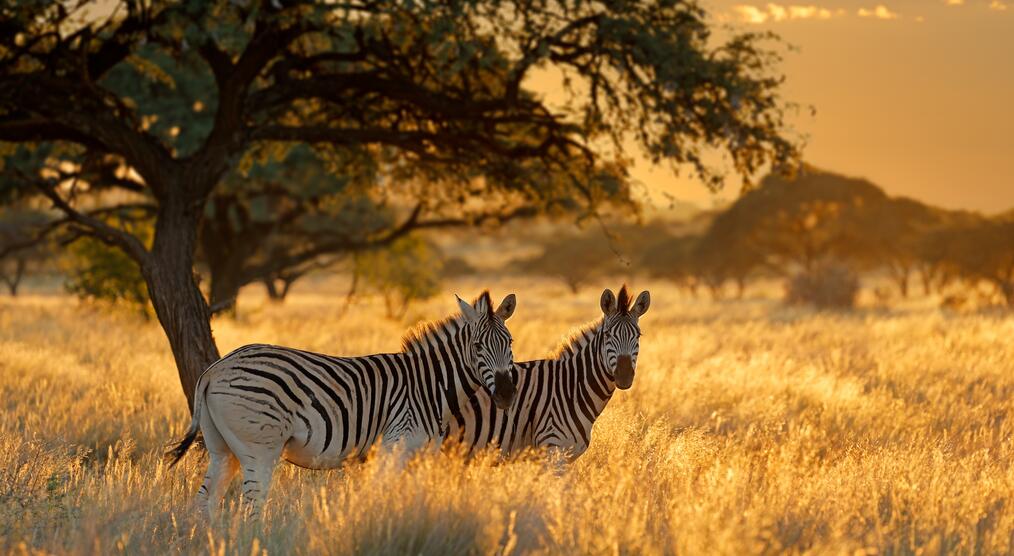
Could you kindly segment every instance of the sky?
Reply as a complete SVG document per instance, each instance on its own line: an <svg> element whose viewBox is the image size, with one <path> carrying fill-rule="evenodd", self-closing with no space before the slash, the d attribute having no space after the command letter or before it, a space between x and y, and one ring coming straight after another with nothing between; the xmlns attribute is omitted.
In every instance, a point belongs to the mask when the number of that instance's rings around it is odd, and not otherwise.
<svg viewBox="0 0 1014 556"><path fill-rule="evenodd" d="M995 213L1014 208L1014 0L920 0L777 2L734 0L701 0L717 23L751 31L772 30L795 49L787 53L780 69L788 77L783 91L785 99L816 108L815 116L806 111L791 119L795 131L808 136L804 159L822 169L867 178L891 194L908 196L939 206ZM739 182L733 182L716 197L699 182L673 176L670 171L642 162L634 170L634 177L655 193L663 192L704 207L736 197Z"/></svg>

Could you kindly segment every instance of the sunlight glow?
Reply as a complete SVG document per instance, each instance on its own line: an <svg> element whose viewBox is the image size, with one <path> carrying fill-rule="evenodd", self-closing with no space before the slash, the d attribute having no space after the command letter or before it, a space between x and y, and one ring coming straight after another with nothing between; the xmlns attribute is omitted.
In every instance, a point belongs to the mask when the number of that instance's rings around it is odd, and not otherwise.
<svg viewBox="0 0 1014 556"><path fill-rule="evenodd" d="M780 22L789 20L812 19L828 20L837 14L831 10L813 5L784 5L773 3L769 3L762 7L751 5L738 5L733 8L740 20L747 23L758 24L769 22ZM837 15L843 15L844 11L839 11Z"/></svg>
<svg viewBox="0 0 1014 556"><path fill-rule="evenodd" d="M881 4L872 9L860 8L857 13L860 17L874 18L886 20L891 20L899 18L899 14L890 10L887 6Z"/></svg>

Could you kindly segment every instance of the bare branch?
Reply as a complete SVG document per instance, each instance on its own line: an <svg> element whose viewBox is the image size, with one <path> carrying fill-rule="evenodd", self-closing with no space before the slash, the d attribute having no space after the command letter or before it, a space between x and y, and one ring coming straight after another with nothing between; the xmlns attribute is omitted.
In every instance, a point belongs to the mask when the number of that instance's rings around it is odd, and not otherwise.
<svg viewBox="0 0 1014 556"><path fill-rule="evenodd" d="M149 253L141 242L133 235L112 226L94 216L80 212L71 206L52 187L34 180L29 180L36 186L38 190L52 202L54 207L63 212L70 221L87 229L98 239L111 246L119 248L141 266L144 267L148 262Z"/></svg>

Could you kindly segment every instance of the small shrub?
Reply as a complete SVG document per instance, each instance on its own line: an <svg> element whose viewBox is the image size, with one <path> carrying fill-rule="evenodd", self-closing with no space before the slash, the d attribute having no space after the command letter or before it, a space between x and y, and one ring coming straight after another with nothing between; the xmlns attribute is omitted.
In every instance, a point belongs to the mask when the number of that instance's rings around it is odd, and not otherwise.
<svg viewBox="0 0 1014 556"><path fill-rule="evenodd" d="M72 244L68 249L66 290L80 299L125 307L140 314L146 319L150 318L149 298L146 284L136 263L125 253L96 239L84 238Z"/></svg>
<svg viewBox="0 0 1014 556"><path fill-rule="evenodd" d="M808 271L803 271L790 278L786 286L786 296L785 301L790 304L809 304L819 308L849 308L854 307L860 286L858 274L848 265L834 261L824 261Z"/></svg>
<svg viewBox="0 0 1014 556"><path fill-rule="evenodd" d="M356 272L368 286L383 297L388 318L399 319L403 317L412 301L428 299L439 293L442 267L438 247L416 236L406 236L386 248L361 254L356 259Z"/></svg>

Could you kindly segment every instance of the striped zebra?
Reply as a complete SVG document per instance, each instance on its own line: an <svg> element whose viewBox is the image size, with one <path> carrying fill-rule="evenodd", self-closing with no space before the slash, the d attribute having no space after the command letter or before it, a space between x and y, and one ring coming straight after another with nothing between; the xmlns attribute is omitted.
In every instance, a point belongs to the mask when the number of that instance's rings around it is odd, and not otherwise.
<svg viewBox="0 0 1014 556"><path fill-rule="evenodd" d="M404 337L402 352L354 357L336 357L270 345L249 345L237 349L210 366L197 381L192 421L184 439L168 454L176 465L201 431L211 459L196 501L198 511L205 517L217 507L236 472L242 469L244 502L254 516L259 513L266 498L275 465L282 458L303 468L324 469L337 467L345 458L362 457L379 440L386 447L401 442L410 450L432 440L439 442L453 415L461 413L456 403L482 389L499 407L508 407L514 395L512 338L504 323L513 313L516 305L515 295L507 295L495 311L488 292L483 292L472 305L457 299L462 314L416 328Z"/></svg>
<svg viewBox="0 0 1014 556"><path fill-rule="evenodd" d="M639 319L649 308L650 292L643 291L632 305L625 285L616 297L610 289L603 291L600 302L603 317L585 327L562 346L552 358L517 363L516 398L505 411L479 390L470 399L458 401L464 407L462 418L455 421L448 433L451 447L457 441L469 454L488 446L498 446L504 456L513 456L527 448L545 448L572 461L585 452L589 445L592 427L612 396L615 389L625 390L631 387L638 357L640 332Z"/></svg>

